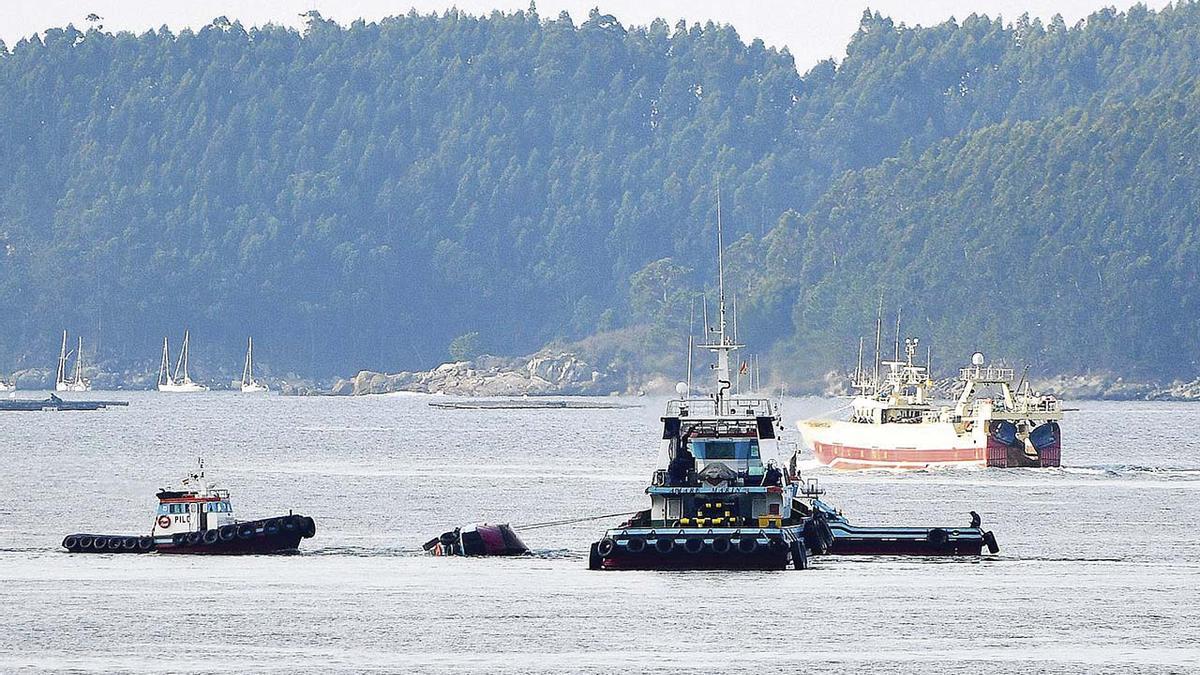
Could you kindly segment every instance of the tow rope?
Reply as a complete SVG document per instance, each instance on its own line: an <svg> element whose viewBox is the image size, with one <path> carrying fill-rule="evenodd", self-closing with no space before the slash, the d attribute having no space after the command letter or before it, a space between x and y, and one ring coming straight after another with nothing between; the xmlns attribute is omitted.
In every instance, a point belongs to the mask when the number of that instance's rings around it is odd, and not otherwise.
<svg viewBox="0 0 1200 675"><path fill-rule="evenodd" d="M575 518L550 521L539 523L526 524L513 526L513 530L521 531L566 525L594 520L623 516L629 516L638 513L638 511L630 512L615 513Z"/></svg>

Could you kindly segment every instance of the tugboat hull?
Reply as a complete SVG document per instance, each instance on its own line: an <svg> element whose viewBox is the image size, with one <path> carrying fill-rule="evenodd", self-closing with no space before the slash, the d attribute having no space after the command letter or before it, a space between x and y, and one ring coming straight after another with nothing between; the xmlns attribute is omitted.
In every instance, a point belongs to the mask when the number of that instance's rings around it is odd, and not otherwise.
<svg viewBox="0 0 1200 675"><path fill-rule="evenodd" d="M799 528L729 529L679 529L661 530L631 528L608 531L604 538L591 546L589 568L596 570L780 570L789 568L802 569L807 567L808 553Z"/></svg>
<svg viewBox="0 0 1200 675"><path fill-rule="evenodd" d="M296 551L302 539L314 536L316 528L312 518L298 515L290 515L281 517L244 522L218 528L157 537L143 536L72 534L64 538L62 546L72 553L145 553L154 552L179 554L232 555L284 553Z"/></svg>

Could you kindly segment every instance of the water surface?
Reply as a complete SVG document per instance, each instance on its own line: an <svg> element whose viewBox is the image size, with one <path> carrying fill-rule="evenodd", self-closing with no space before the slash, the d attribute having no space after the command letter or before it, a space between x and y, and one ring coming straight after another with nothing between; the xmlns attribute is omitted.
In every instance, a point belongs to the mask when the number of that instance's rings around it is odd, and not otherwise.
<svg viewBox="0 0 1200 675"><path fill-rule="evenodd" d="M1161 403L1082 403L1064 424L1064 468L843 474L808 466L851 520L866 524L966 524L975 509L1000 540L1001 555L974 560L820 558L809 571L730 573L588 572L585 550L614 519L527 532L526 541L539 555L521 559L434 559L418 554L421 542L458 524L479 520L529 523L644 508L644 487L655 465L661 400L630 399L643 407L606 410L440 410L423 397L303 398L123 393L132 405L96 413L0 413L0 671L153 672L209 671L302 672L777 672L789 666L834 671L921 673L968 669L992 673L1110 671L1175 672L1200 671L1200 440L1200 405ZM294 510L314 516L319 530L298 555L226 558L67 554L57 546L68 531L142 533L151 527L155 493L189 469L198 455L232 495L240 518L258 518ZM837 407L838 401L795 398L784 403L787 422Z"/></svg>

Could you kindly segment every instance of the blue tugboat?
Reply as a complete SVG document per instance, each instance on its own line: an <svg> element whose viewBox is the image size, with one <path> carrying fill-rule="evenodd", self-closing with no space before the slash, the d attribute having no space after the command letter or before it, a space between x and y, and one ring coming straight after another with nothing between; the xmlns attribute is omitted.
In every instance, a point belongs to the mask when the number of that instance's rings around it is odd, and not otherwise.
<svg viewBox="0 0 1200 675"><path fill-rule="evenodd" d="M228 492L204 481L203 461L198 472L192 473L182 480L183 490L163 489L157 495L159 502L153 527L149 535L70 534L63 539L62 546L72 553L141 553L218 554L222 555L279 553L296 551L302 539L314 537L316 530L315 521L310 517L294 514L250 521L235 520Z"/></svg>

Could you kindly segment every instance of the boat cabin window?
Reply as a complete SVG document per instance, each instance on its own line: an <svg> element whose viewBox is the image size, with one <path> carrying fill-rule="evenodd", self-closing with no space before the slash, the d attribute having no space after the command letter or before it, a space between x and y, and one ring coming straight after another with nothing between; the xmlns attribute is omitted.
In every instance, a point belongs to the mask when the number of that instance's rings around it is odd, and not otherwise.
<svg viewBox="0 0 1200 675"><path fill-rule="evenodd" d="M232 510L228 501L219 501L217 502L208 502L203 505L205 512L222 513L228 513Z"/></svg>
<svg viewBox="0 0 1200 675"><path fill-rule="evenodd" d="M188 510L188 505L184 503L160 503L158 507L158 515L168 515L185 514Z"/></svg>
<svg viewBox="0 0 1200 675"><path fill-rule="evenodd" d="M697 459L710 460L742 460L759 458L759 445L757 440L698 440L690 442L690 448L693 454Z"/></svg>

